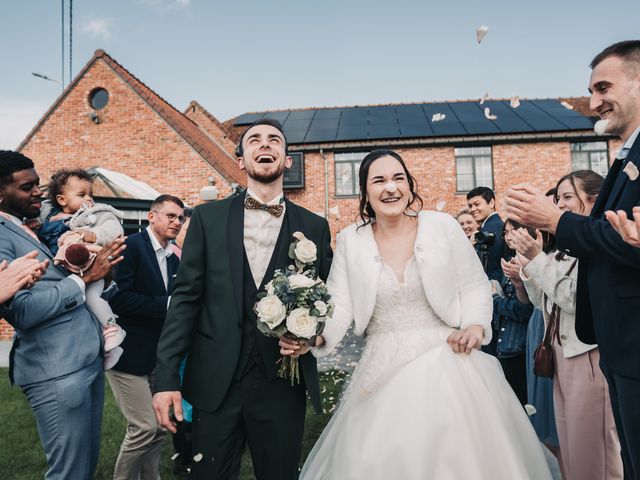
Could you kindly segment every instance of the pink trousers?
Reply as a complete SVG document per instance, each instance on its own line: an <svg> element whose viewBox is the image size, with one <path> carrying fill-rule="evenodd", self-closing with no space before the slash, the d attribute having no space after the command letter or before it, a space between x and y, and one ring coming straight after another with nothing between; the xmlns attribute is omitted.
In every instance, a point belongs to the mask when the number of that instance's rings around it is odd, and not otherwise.
<svg viewBox="0 0 640 480"><path fill-rule="evenodd" d="M610 403L607 383L599 366L599 352L597 348L570 358L564 358L561 347L554 342L556 368L553 389L555 415L560 449L560 466L564 480L615 480L624 478L620 447Z"/></svg>

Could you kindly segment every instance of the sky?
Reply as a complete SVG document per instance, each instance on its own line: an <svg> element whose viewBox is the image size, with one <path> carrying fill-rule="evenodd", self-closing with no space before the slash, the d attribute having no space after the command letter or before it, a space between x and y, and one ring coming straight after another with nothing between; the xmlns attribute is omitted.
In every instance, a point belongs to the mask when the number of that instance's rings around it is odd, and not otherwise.
<svg viewBox="0 0 640 480"><path fill-rule="evenodd" d="M181 111L195 99L222 122L246 112L278 109L475 99L489 93L491 98L542 98L585 95L590 71L588 65L594 55L611 43L639 37L640 0L538 0L534 1L422 0L77 0L73 1L72 74L76 75L100 48ZM61 94L63 73L65 84L69 82L69 0L0 0L0 148L15 148ZM476 41L475 29L484 25L490 28L481 44ZM64 70L62 66L62 6L65 18ZM32 76L32 71L47 76L59 83Z"/></svg>

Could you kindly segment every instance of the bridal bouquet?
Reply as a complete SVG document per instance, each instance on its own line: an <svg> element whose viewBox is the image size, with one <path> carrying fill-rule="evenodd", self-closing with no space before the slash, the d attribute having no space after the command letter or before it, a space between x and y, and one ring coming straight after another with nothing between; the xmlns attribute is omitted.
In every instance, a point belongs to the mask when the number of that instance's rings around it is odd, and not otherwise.
<svg viewBox="0 0 640 480"><path fill-rule="evenodd" d="M300 232L294 232L294 240L289 249L289 257L294 260L295 265L290 265L285 272L276 269L273 279L265 286L266 290L258 294L258 300L254 308L258 318L257 325L260 332L271 337L285 336L307 345L315 345L315 337L323 332L326 319L331 317L333 306L325 283L318 278L314 268L309 266L317 259L317 246ZM300 383L298 356L283 356L280 361L279 377L291 379L291 384Z"/></svg>

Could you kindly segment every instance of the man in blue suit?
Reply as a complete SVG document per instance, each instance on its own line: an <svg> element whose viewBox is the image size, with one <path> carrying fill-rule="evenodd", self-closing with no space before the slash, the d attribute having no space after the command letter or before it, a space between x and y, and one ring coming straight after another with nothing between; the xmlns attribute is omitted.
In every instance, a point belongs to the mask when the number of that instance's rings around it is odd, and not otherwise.
<svg viewBox="0 0 640 480"><path fill-rule="evenodd" d="M481 228L475 238L476 242L475 247L482 262L486 273L489 278L500 282L503 275L500 260L502 257L505 246L502 234L504 223L495 209L495 195L492 189L482 186L472 189L467 195L467 203L471 214Z"/></svg>
<svg viewBox="0 0 640 480"><path fill-rule="evenodd" d="M183 202L179 198L169 195L162 195L154 200L148 213L149 226L144 230L128 237L123 261L116 270L114 279L119 288L110 300L110 305L119 317L118 323L128 332L122 344L123 352L118 363L106 374L120 410L127 420L128 426L115 467L114 480L138 479L143 480L156 480L159 476L160 455L164 432L158 425L152 406L151 388L154 384L157 344L163 327L179 261L172 248L170 241L175 239L185 222Z"/></svg>
<svg viewBox="0 0 640 480"><path fill-rule="evenodd" d="M621 445L625 479L640 479L640 355L640 249L627 244L604 217L606 210L623 211L630 217L634 207L640 204L640 40L617 43L608 47L595 57L591 64L592 72L589 87L591 93L590 108L606 123L605 132L622 138L623 147L618 151L589 218L561 211L544 199L544 195L529 185L514 186L508 193L506 201L508 217L556 234L558 248L579 259L576 307L576 332L582 342L599 345L601 360L600 365L608 382L612 408Z"/></svg>
<svg viewBox="0 0 640 480"><path fill-rule="evenodd" d="M92 479L98 460L104 385L101 354L102 326L84 305L84 285L105 277L110 272L110 268L121 260L122 239L105 247L81 279L50 263L40 280L31 289L18 291L3 307L2 313L16 331L10 357L10 379L22 388L33 410L41 442L49 465L44 479ZM53 257L48 249L24 223L25 219L37 217L40 211L42 193L38 185L40 181L31 160L19 153L11 151L0 151L0 260L10 261L36 250L38 260L52 262Z"/></svg>

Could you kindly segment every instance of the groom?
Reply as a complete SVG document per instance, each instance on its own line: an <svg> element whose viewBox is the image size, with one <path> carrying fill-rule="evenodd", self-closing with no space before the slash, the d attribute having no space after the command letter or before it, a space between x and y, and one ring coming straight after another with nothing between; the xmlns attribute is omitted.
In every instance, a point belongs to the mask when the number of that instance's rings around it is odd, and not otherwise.
<svg viewBox="0 0 640 480"><path fill-rule="evenodd" d="M300 355L301 382L292 386L290 380L277 377L280 349L277 339L264 336L257 330L254 309L257 295L272 278L276 269L284 270L292 261L287 256L293 233L299 231L317 245L316 271L323 280L328 276L332 255L328 222L320 217L291 202L283 196L283 173L292 163L282 128L278 122L265 119L255 123L244 133L236 150L239 167L247 172L247 191L230 198L196 207L193 213L169 310L158 347L158 360L153 405L159 423L175 433L175 424L168 418L171 406L177 419L181 420L181 390L194 407L193 424L193 479L231 479L239 477L240 463L247 441L252 456L256 477L262 480L297 479L306 405L307 391L316 412L321 412L319 385L315 358L309 354ZM188 357L182 389L178 373L179 364L188 353Z"/></svg>

